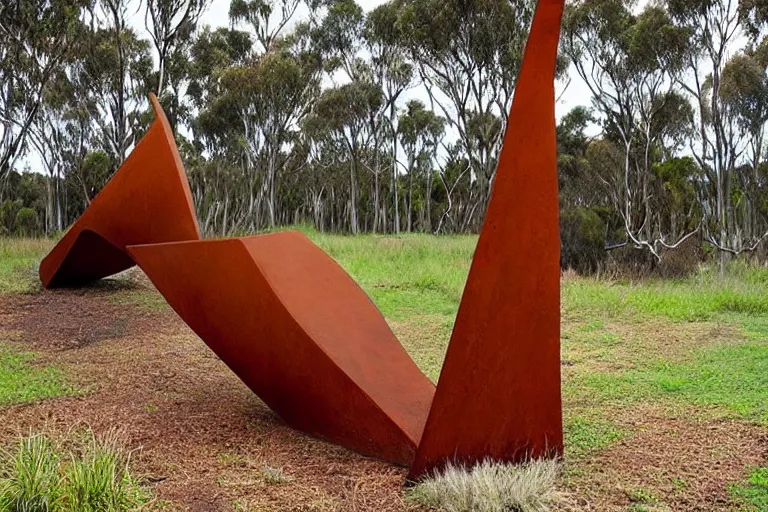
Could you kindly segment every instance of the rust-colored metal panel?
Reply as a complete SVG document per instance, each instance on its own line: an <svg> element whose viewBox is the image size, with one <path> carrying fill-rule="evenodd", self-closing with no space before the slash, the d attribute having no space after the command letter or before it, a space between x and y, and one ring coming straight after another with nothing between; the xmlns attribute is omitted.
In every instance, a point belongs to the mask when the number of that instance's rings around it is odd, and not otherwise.
<svg viewBox="0 0 768 512"><path fill-rule="evenodd" d="M178 314L231 369L290 426L370 456L403 465L411 464L435 389L409 357L373 303L341 267L301 233L286 232L247 238L130 246L127 250Z"/></svg>
<svg viewBox="0 0 768 512"><path fill-rule="evenodd" d="M45 287L81 284L113 274L138 263L178 314L240 378L292 427L365 454L403 465L412 464L409 478L415 479L449 461L470 464L486 458L507 461L562 453L559 334L559 230L554 108L554 72L563 0L541 0L538 6L514 100L493 192L437 390L405 352L372 302L341 268L302 234L290 232L239 239L201 241L189 189L167 120L153 96L157 120L120 170L41 265L40 275Z"/></svg>
<svg viewBox="0 0 768 512"><path fill-rule="evenodd" d="M516 462L524 458L560 454L562 450L559 323L559 255L558 192L554 100L554 74L564 0L540 0L535 16L514 98L492 195L429 416L409 478L414 479L443 466L447 461L470 465L484 459Z"/></svg>
<svg viewBox="0 0 768 512"><path fill-rule="evenodd" d="M189 186L170 126L156 98L150 95L156 118L149 130L113 177L40 265L40 278L46 288L79 285L118 273L135 265L124 252L126 245L200 239L199 231Z"/></svg>

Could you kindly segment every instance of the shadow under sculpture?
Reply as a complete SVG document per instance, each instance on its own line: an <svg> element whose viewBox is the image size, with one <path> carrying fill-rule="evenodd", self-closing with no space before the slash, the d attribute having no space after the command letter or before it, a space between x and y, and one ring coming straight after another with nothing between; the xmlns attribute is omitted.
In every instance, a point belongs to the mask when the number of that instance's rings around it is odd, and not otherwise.
<svg viewBox="0 0 768 512"><path fill-rule="evenodd" d="M488 209L437 388L424 375L406 353L371 300L337 263L301 233L287 232L236 239L200 240L189 188L167 119L152 95L157 120L115 176L41 264L40 277L46 288L82 285L138 264L173 308L234 373L291 427L365 454L411 468L409 478L414 480L451 462L470 465L483 459L516 462L532 457L559 456L563 450L559 348L559 228L554 103L555 63L564 0L539 0L526 49Z"/></svg>

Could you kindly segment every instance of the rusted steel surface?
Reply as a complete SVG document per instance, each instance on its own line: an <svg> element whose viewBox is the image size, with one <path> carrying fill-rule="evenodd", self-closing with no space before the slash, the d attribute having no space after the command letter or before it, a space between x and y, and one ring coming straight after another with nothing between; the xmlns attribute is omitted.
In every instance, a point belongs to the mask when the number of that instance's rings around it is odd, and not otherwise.
<svg viewBox="0 0 768 512"><path fill-rule="evenodd" d="M81 285L131 268L135 263L124 253L126 245L200 239L199 231L189 186L170 126L156 98L150 96L156 117L149 130L113 177L40 265L40 278L46 288Z"/></svg>
<svg viewBox="0 0 768 512"><path fill-rule="evenodd" d="M470 465L485 458L515 462L530 456L556 455L562 453L559 322L559 268L560 250L558 212L558 189L554 101L554 75L563 6L563 0L540 0L534 20L516 90L492 195L427 423L409 477L415 479L442 466L448 461Z"/></svg>
<svg viewBox="0 0 768 512"><path fill-rule="evenodd" d="M373 303L341 267L301 233L286 232L248 238L131 246L127 250L182 319L270 408L283 418L289 426L367 455L402 465L411 464L435 388L408 356Z"/></svg>

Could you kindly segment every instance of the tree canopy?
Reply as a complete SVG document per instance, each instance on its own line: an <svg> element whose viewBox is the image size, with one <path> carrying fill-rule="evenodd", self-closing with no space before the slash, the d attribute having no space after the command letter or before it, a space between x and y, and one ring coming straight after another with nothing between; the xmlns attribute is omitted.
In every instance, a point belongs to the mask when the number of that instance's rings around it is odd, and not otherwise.
<svg viewBox="0 0 768 512"><path fill-rule="evenodd" d="M120 165L152 120L146 94L157 93L176 133L204 232L220 236L309 221L321 230L348 232L476 232L482 225L535 4L534 0L390 0L367 12L354 0L231 0L228 28L205 26L206 0L148 0L139 5L128 0L33 0L0 5L0 204L5 205L2 227L5 232L53 232L65 229L87 206ZM559 117L558 138L564 265L594 270L610 258L626 258L653 266L687 245L706 246L718 254L764 253L768 231L768 194L765 129L768 118L768 4L759 0L731 2L668 0L643 4L618 0L575 0L566 6L558 71L560 92L576 79L586 84L591 96Z"/></svg>

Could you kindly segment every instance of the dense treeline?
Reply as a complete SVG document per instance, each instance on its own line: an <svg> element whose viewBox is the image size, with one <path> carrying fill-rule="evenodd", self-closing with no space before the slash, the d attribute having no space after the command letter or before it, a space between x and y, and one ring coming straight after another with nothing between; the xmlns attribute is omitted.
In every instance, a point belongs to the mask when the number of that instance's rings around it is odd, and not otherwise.
<svg viewBox="0 0 768 512"><path fill-rule="evenodd" d="M208 4L202 0L20 0L2 3L0 16L0 232L49 233L63 230L84 210L129 153L152 119L146 94L156 91L176 131L202 228L207 234L224 235L301 222L337 232L476 232L481 225L534 6L533 0L391 0L366 13L354 0L231 0L228 28L211 28L201 23ZM653 266L666 261L673 268L676 254L763 255L768 234L768 167L765 130L768 115L768 0L664 0L639 7L623 0L578 0L569 4L565 17L559 69L561 91L578 74L593 94L559 121L563 264L586 271L600 268L608 257Z"/></svg>

